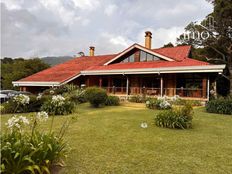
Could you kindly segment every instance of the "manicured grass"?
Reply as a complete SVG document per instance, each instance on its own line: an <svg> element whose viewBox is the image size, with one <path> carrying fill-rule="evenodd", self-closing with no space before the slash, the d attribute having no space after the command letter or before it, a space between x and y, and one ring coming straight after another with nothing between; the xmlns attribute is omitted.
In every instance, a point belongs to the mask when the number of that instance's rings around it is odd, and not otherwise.
<svg viewBox="0 0 232 174"><path fill-rule="evenodd" d="M146 173L165 174L169 173L176 174L227 174L232 173L232 116L205 113L204 108L198 108L194 109L193 129L185 130L176 130L156 127L153 123L154 116L157 111L146 109L143 104L132 104L128 103L121 106L100 108L96 109L92 108L87 104L83 104L78 107L77 113L67 116L58 116L55 118L54 127L58 129L67 118L75 117L66 135L66 138L71 148L66 164L68 166L61 172L66 174L79 173L89 173L93 174L112 173L127 173L137 174ZM1 127L5 127L4 124L10 115L2 115ZM139 126L145 120L148 124L148 129L143 129ZM40 128L42 130L49 129L50 120Z"/></svg>

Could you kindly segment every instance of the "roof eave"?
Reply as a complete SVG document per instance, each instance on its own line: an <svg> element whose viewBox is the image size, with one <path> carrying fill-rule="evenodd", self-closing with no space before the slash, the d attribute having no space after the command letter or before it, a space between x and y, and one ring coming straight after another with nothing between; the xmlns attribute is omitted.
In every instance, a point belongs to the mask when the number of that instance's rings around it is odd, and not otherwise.
<svg viewBox="0 0 232 174"><path fill-rule="evenodd" d="M199 72L197 73L206 72L211 72L222 73L224 68L225 68L225 65L202 65L200 66L182 66L174 67L156 68L146 68L128 69L124 69L106 70L97 70L81 71L81 74L84 75L105 75L122 74L152 74L171 73L194 73Z"/></svg>

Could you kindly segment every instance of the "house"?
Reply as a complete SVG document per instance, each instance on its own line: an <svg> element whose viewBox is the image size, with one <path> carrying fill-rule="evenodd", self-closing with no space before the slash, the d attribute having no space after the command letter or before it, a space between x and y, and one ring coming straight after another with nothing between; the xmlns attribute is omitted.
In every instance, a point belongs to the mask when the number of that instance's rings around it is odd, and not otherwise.
<svg viewBox="0 0 232 174"><path fill-rule="evenodd" d="M209 99L210 91L212 89L216 90L216 77L222 72L226 65L216 65L197 60L191 58L191 46L181 46L153 49L151 47L152 37L152 33L148 31L145 34L145 47L135 43L118 54L102 55L94 55L94 47L90 47L90 55L76 58L66 62L47 69L17 81L12 82L14 86L19 86L21 90L37 93L47 88L61 86L65 84L74 84L80 86L84 83L87 87L92 86L98 86L106 89L108 93L126 96L144 94L152 96L169 96L178 95L187 98L194 98L204 100Z"/></svg>

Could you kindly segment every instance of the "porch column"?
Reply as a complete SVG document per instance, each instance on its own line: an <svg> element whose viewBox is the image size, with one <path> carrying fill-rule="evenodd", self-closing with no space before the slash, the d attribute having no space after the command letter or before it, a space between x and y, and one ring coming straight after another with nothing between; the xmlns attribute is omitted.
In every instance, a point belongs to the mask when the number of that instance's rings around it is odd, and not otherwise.
<svg viewBox="0 0 232 174"><path fill-rule="evenodd" d="M127 75L126 88L126 94L128 98L129 92L129 79Z"/></svg>
<svg viewBox="0 0 232 174"><path fill-rule="evenodd" d="M203 77L202 82L202 96L203 98L207 98L207 93L208 95L207 90L208 92L207 88L208 90L207 82L207 78L205 77Z"/></svg>
<svg viewBox="0 0 232 174"><path fill-rule="evenodd" d="M160 95L163 96L163 76L161 74L160 83L160 88L161 92Z"/></svg>
<svg viewBox="0 0 232 174"><path fill-rule="evenodd" d="M209 100L210 90L210 80L208 76L207 83L207 100Z"/></svg>
<svg viewBox="0 0 232 174"><path fill-rule="evenodd" d="M99 80L99 86L101 89L102 85L102 77L100 77Z"/></svg>

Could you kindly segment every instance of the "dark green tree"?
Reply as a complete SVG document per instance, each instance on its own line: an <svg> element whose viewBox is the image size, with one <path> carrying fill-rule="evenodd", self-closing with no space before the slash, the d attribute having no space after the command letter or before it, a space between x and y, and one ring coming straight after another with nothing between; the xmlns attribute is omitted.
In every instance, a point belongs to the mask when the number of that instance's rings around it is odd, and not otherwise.
<svg viewBox="0 0 232 174"><path fill-rule="evenodd" d="M163 48L172 47L174 47L174 45L170 42L166 44L164 44Z"/></svg>
<svg viewBox="0 0 232 174"><path fill-rule="evenodd" d="M17 89L12 85L12 81L15 81L28 76L45 69L49 67L49 65L45 64L42 60L38 58L32 59L26 59L28 60L21 58L13 59L9 58L5 58L1 60L1 88L4 89Z"/></svg>

